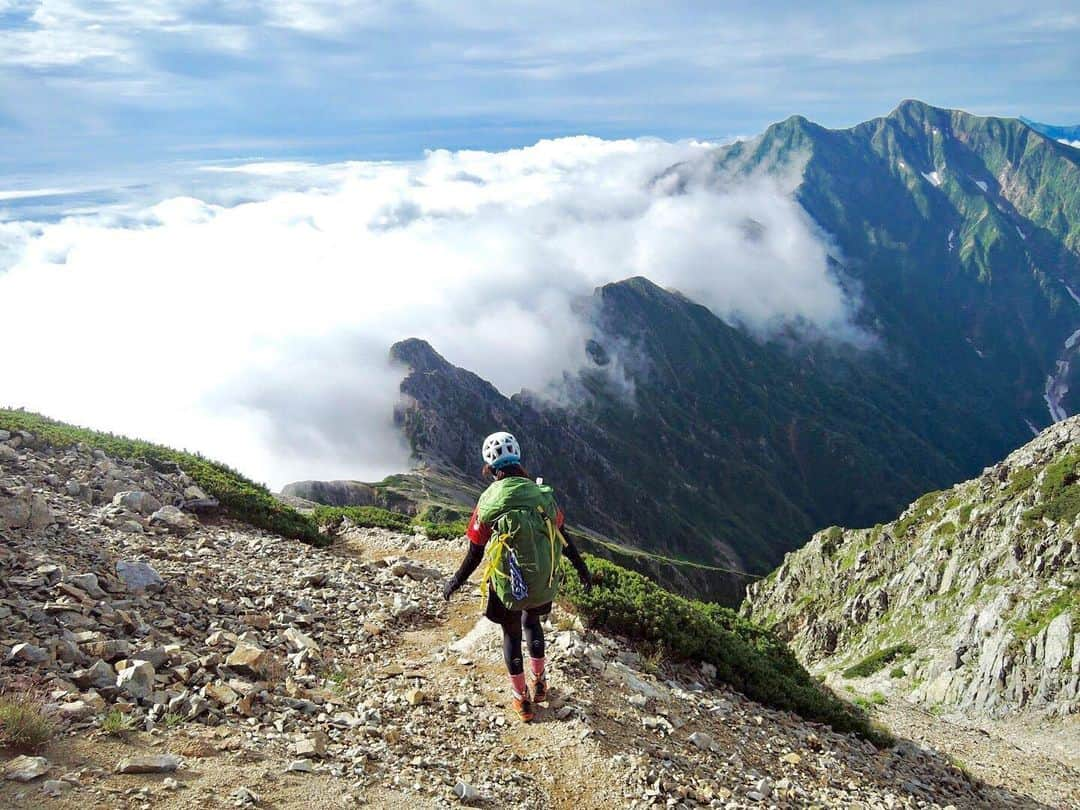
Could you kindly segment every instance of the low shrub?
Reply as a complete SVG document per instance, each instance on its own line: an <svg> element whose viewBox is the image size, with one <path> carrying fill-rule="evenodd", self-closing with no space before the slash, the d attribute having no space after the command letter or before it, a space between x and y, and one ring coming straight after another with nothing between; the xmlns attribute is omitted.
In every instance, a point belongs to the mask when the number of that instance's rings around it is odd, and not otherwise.
<svg viewBox="0 0 1080 810"><path fill-rule="evenodd" d="M596 585L586 593L566 561L561 598L570 604L590 626L643 643L647 651L662 647L670 658L713 664L717 668L718 678L754 700L779 709L793 711L809 719L823 722L842 732L854 732L881 745L888 742L886 736L871 725L865 714L816 683L780 639L747 621L728 608L681 597L666 590L645 577L598 558L586 554Z"/></svg>
<svg viewBox="0 0 1080 810"><path fill-rule="evenodd" d="M866 677L875 673L894 661L900 658L910 655L916 651L914 645L904 642L874 652L852 666L844 670L842 674L846 678Z"/></svg>
<svg viewBox="0 0 1080 810"><path fill-rule="evenodd" d="M318 532L317 524L310 518L276 500L265 486L258 484L225 465L205 458L200 455L180 451L143 441L69 425L26 411L0 409L0 429L29 432L55 447L68 447L82 443L118 458L144 461L156 466L174 465L185 472L208 494L216 498L227 513L240 520L283 536L299 539L313 545L324 545L327 539Z"/></svg>
<svg viewBox="0 0 1080 810"><path fill-rule="evenodd" d="M137 726L133 717L123 713L119 709L114 709L105 714L101 719L100 724L101 731L110 736L122 736L128 732L134 731Z"/></svg>
<svg viewBox="0 0 1080 810"><path fill-rule="evenodd" d="M325 506L317 506L312 513L319 526L337 529L346 519L357 526L365 528L383 528L398 531L408 531L413 523L410 516L374 506L335 507Z"/></svg>
<svg viewBox="0 0 1080 810"><path fill-rule="evenodd" d="M467 528L467 519L464 519L446 523L419 522L416 524L421 528L429 539L436 539L447 540L460 538L465 535Z"/></svg>
<svg viewBox="0 0 1080 810"><path fill-rule="evenodd" d="M56 730L55 724L44 712L40 701L31 693L0 696L0 748L5 748L23 751L34 751L39 749L51 740Z"/></svg>
<svg viewBox="0 0 1080 810"><path fill-rule="evenodd" d="M1024 518L1031 523L1046 517L1058 522L1072 522L1080 512L1080 450L1074 450L1047 466L1040 487L1040 504L1025 513Z"/></svg>

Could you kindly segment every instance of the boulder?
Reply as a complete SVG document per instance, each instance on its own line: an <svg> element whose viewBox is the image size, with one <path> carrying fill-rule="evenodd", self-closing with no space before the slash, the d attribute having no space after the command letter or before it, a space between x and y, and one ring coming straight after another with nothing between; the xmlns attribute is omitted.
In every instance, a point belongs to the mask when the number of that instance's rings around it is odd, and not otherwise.
<svg viewBox="0 0 1080 810"><path fill-rule="evenodd" d="M115 773L122 774L170 773L177 770L181 763L180 757L172 754L161 754L157 755L145 755L126 758L120 761L115 767Z"/></svg>
<svg viewBox="0 0 1080 810"><path fill-rule="evenodd" d="M107 596L100 586L97 575L93 573L85 573L68 577L67 582L78 588L94 599L102 599Z"/></svg>
<svg viewBox="0 0 1080 810"><path fill-rule="evenodd" d="M131 490L117 492L112 501L113 505L122 507L142 515L150 515L162 507L161 502L151 494L144 491Z"/></svg>
<svg viewBox="0 0 1080 810"><path fill-rule="evenodd" d="M116 574L127 589L135 594L144 591L160 591L164 589L165 583L155 569L146 562L136 561L117 561L116 566Z"/></svg>
<svg viewBox="0 0 1080 810"><path fill-rule="evenodd" d="M43 757L33 757L22 755L9 761L2 766L2 772L5 779L21 782L29 782L43 775L49 771L51 766L48 760Z"/></svg>
<svg viewBox="0 0 1080 810"><path fill-rule="evenodd" d="M7 657L7 662L21 662L35 664L42 663L48 660L49 656L47 651L42 648L26 642L21 642L12 647Z"/></svg>
<svg viewBox="0 0 1080 810"><path fill-rule="evenodd" d="M285 630L284 635L292 648L297 651L308 650L318 653L320 649L319 645L312 638L296 628L291 627Z"/></svg>
<svg viewBox="0 0 1080 810"><path fill-rule="evenodd" d="M198 520L174 506L166 505L155 511L150 518L150 525L163 528L174 534L185 535L196 529L199 525Z"/></svg>
<svg viewBox="0 0 1080 810"><path fill-rule="evenodd" d="M0 529L24 529L33 532L39 532L57 521L44 497L34 492L31 487L27 486L14 491L0 489Z"/></svg>
<svg viewBox="0 0 1080 810"><path fill-rule="evenodd" d="M238 672L258 678L262 678L266 673L271 663L271 655L263 648L247 642L239 642L226 659L225 664Z"/></svg>
<svg viewBox="0 0 1080 810"><path fill-rule="evenodd" d="M155 668L147 661L136 660L131 662L129 666L121 670L117 676L116 681L117 688L130 697L137 699L145 699L151 694L154 688Z"/></svg>

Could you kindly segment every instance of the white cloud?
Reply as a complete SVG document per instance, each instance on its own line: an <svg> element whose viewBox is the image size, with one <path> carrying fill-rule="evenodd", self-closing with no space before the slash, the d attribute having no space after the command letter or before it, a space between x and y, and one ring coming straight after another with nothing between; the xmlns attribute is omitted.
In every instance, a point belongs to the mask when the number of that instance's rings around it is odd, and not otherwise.
<svg viewBox="0 0 1080 810"><path fill-rule="evenodd" d="M490 379L504 392L538 388L583 362L588 325L571 313L571 303L600 284L638 274L682 290L726 318L764 332L796 319L849 339L851 305L827 272L827 246L789 193L765 181L718 185L708 172L710 144L573 137L499 153L433 151L418 163L364 162L337 164L265 163L197 173L221 185L210 193L114 207L49 223L5 222L0 267L0 345L25 347L6 356L0 401L91 425L199 449L277 484L303 477L377 477L405 466L406 451L390 423L401 372L387 366L389 343L411 335L426 338L449 359ZM682 161L681 182L663 170Z"/></svg>

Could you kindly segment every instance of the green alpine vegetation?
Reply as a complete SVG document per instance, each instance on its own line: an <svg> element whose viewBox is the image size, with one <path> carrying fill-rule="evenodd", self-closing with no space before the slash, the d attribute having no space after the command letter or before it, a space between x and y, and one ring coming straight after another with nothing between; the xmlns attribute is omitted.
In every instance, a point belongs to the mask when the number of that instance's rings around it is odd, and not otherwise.
<svg viewBox="0 0 1080 810"><path fill-rule="evenodd" d="M667 591L648 578L607 561L587 555L587 562L597 584L586 593L565 559L560 595L590 626L634 640L652 650L653 657L709 663L716 667L718 679L760 703L824 723L841 732L854 732L878 744L888 744L889 736L873 726L861 710L842 700L816 682L779 638L720 605L688 599Z"/></svg>
<svg viewBox="0 0 1080 810"><path fill-rule="evenodd" d="M265 486L258 484L225 465L197 454L179 451L155 444L108 433L81 428L26 411L0 409L0 429L13 432L24 431L34 434L55 447L63 448L82 443L118 458L146 461L152 465L174 465L187 474L209 495L217 499L227 513L254 526L315 545L323 545L326 541L313 519L277 501Z"/></svg>
<svg viewBox="0 0 1080 810"><path fill-rule="evenodd" d="M877 672L898 659L911 655L916 651L914 645L907 643L899 643L870 654L854 665L844 670L842 675L846 678L858 678L867 677Z"/></svg>

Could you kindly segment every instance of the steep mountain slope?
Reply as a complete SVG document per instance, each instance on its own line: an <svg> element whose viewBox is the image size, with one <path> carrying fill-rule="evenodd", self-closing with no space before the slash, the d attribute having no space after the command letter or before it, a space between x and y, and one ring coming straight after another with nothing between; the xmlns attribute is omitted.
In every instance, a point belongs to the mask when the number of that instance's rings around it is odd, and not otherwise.
<svg viewBox="0 0 1080 810"><path fill-rule="evenodd" d="M1042 398L1059 359L1070 359L1075 346L1064 346L1080 322L1073 291L1080 288L1080 152L1036 133L1016 119L982 118L907 100L889 115L846 130L827 130L797 116L771 127L760 138L727 147L716 156L717 183L735 174L802 171L796 194L801 204L840 248L845 273L859 285L866 306L862 317L882 338L892 356L911 368L931 420L935 415L933 395L952 400L995 423L993 431L983 435L1002 453L1018 435L1018 413L1036 425L1047 423L1047 410ZM1077 410L1071 396L1064 401L1066 412Z"/></svg>
<svg viewBox="0 0 1080 810"><path fill-rule="evenodd" d="M1080 711L1080 473L1080 416L1056 424L975 479L918 499L894 523L856 530L831 529L818 533L807 546L791 554L767 580L750 586L742 611L787 638L801 659L816 670L851 678L872 677L871 686L932 708L959 710L974 716L995 717L1031 710L1060 716Z"/></svg>
<svg viewBox="0 0 1080 810"><path fill-rule="evenodd" d="M766 342L722 321L681 295L637 278L603 287L582 307L593 316L595 335L589 346L594 365L567 382L574 407L554 407L527 393L507 399L477 376L448 364L423 342L404 341L391 354L412 370L401 387L408 400L397 415L425 472L472 480L477 444L495 425L518 431L528 444L532 466L560 488L577 524L638 549L687 560L763 574L812 530L834 522L860 526L886 519L918 493L968 477L1025 441L1037 427L1072 412L1080 335L1080 238L1080 153L1009 119L983 118L906 101L890 115L847 130L828 130L797 117L775 125L758 138L719 149L703 163L673 166L655 184L656 193L679 194L702 182L721 190L744 175L799 173L796 198L836 244L836 278L860 300L859 322L878 342L868 350L786 333ZM746 579L737 576L701 592L736 600Z"/></svg>
<svg viewBox="0 0 1080 810"><path fill-rule="evenodd" d="M462 556L461 544L377 530L348 529L325 548L311 547L234 520L185 518L166 525L145 512L190 484L181 472L79 446L55 448L29 432L0 440L0 508L0 696L38 695L58 725L54 738L28 756L0 748L0 807L17 808L155 807L344 807L433 808L464 804L521 808L852 806L907 808L1070 807L1068 769L1028 757L1015 769L987 770L987 782L950 763L948 754L904 740L879 750L855 737L755 702L719 683L717 669L691 662L660 661L627 641L584 626L560 605L547 632L552 695L533 725L523 726L508 713L500 642L473 592L446 606L437 586Z"/></svg>
<svg viewBox="0 0 1080 810"><path fill-rule="evenodd" d="M478 443L494 424L527 436L529 466L556 484L572 518L591 529L670 556L762 571L777 561L799 534L839 513L871 520L894 508L894 490L911 494L930 481L950 480L960 469L902 423L904 397L883 396L887 388L878 384L876 400L831 379L781 346L762 345L678 294L664 291L642 278L600 288L595 299L600 336L610 344L633 345L632 398L620 394L599 365L578 381L586 393L579 407L555 408L527 394L508 398L472 373L453 367L420 340L396 344L391 354L412 370L401 386L408 400L398 417L417 454L431 465L474 470Z"/></svg>

